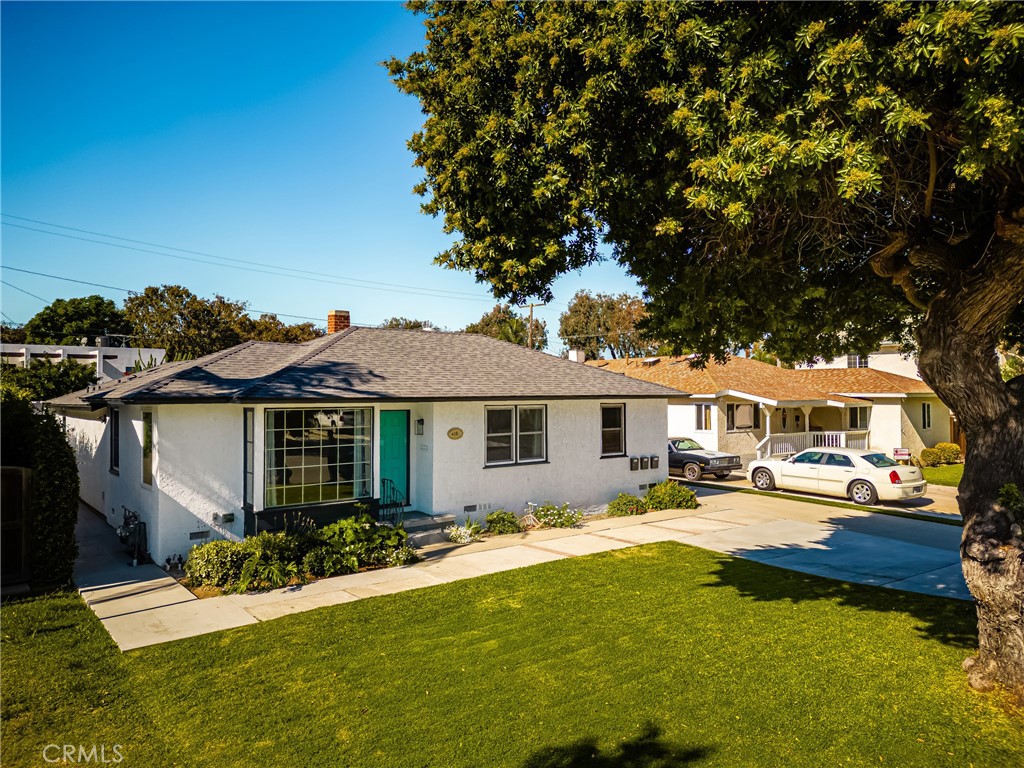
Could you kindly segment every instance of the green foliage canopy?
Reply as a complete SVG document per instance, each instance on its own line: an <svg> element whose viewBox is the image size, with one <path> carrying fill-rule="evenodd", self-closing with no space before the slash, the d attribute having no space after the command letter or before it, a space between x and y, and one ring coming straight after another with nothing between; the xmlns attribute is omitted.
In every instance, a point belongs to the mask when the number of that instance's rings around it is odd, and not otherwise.
<svg viewBox="0 0 1024 768"><path fill-rule="evenodd" d="M653 335L716 356L763 339L766 350L789 360L871 350L883 338L902 339L938 294L956 282L995 234L989 258L1000 259L1000 221L1018 229L1024 217L1024 79L1020 67L1024 6L1010 3L416 3L409 6L426 17L427 49L388 64L398 88L419 98L428 118L409 143L426 177L417 190L426 196L425 212L444 215L446 231L459 233L456 242L436 260L444 266L473 271L501 297L548 299L553 278L597 260L602 239L645 286ZM1018 306L1003 336L1020 334L1024 315Z"/></svg>
<svg viewBox="0 0 1024 768"><path fill-rule="evenodd" d="M636 296L625 293L615 296L599 293L591 295L587 290L580 290L573 297L566 312L560 316L558 335L568 349L582 349L590 359L600 358L606 349L613 358L631 356L645 356L656 353L658 345L649 340L638 326L647 315L642 300Z"/></svg>
<svg viewBox="0 0 1024 768"><path fill-rule="evenodd" d="M67 299L57 299L41 310L24 325L26 343L39 344L80 345L82 337L91 338L98 336L130 334L130 328L121 309L111 300L98 295Z"/></svg>
<svg viewBox="0 0 1024 768"><path fill-rule="evenodd" d="M37 359L32 361L28 368L4 363L0 369L0 377L7 392L14 394L17 389L26 400L47 400L82 389L96 382L97 378L94 367L90 365L85 365L69 359L59 361L55 363L44 359Z"/></svg>
<svg viewBox="0 0 1024 768"><path fill-rule="evenodd" d="M463 332L486 335L504 341L523 346L531 346L530 320L518 314L510 304L498 304L478 321L467 326ZM535 318L532 321L532 349L543 350L547 344L547 331L545 322Z"/></svg>

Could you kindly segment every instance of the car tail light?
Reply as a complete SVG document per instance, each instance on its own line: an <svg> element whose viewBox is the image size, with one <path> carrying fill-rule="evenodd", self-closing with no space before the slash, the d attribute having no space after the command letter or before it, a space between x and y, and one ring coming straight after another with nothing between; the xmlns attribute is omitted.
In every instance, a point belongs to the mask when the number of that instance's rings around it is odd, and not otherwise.
<svg viewBox="0 0 1024 768"><path fill-rule="evenodd" d="M900 476L896 470L892 470L889 475L889 478L892 484L897 485L901 484L902 480Z"/></svg>

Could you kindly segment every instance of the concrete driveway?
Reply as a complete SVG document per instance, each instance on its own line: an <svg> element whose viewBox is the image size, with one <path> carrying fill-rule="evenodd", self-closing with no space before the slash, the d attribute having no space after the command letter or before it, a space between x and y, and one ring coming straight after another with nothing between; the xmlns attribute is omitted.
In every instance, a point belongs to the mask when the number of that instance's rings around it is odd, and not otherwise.
<svg viewBox="0 0 1024 768"><path fill-rule="evenodd" d="M960 568L959 551L960 527L925 519L908 519L869 512L808 503L786 496L760 496L722 488L695 488L702 506L695 510L667 510L634 517L590 520L573 529L549 529L496 537L468 545L434 545L420 550L425 560L417 565L351 574L267 592L199 599L155 566L131 567L111 528L96 514L83 508L79 516L80 556L75 578L81 593L122 650L126 650L253 623L329 605L430 586L546 562L655 542L674 541L801 572L852 582L970 601Z"/></svg>

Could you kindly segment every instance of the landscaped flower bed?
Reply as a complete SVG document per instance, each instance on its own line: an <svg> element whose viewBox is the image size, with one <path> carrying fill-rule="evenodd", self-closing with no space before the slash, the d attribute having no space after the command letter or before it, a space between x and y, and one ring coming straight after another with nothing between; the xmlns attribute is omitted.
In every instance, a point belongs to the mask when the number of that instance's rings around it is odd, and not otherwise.
<svg viewBox="0 0 1024 768"><path fill-rule="evenodd" d="M367 512L318 529L311 524L300 524L288 531L276 533L263 532L238 542L222 540L214 541L193 548L185 565L186 578L181 582L199 596L206 597L223 593L278 588L321 578L372 569L415 563L419 558L407 542L408 534L401 525L393 527L377 523Z"/></svg>

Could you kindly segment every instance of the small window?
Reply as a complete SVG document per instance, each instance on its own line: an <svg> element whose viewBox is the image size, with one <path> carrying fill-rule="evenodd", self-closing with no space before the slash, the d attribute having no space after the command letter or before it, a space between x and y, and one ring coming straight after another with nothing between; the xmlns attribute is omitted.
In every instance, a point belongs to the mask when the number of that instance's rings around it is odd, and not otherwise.
<svg viewBox="0 0 1024 768"><path fill-rule="evenodd" d="M821 463L824 457L824 453L817 451L808 451L797 455L794 459L794 463L799 464L803 464L816 465Z"/></svg>
<svg viewBox="0 0 1024 768"><path fill-rule="evenodd" d="M727 431L746 431L754 429L760 429L761 425L760 411L760 407L756 405L746 403L744 404L727 404Z"/></svg>
<svg viewBox="0 0 1024 768"><path fill-rule="evenodd" d="M616 405L601 405L601 456L616 456L625 454L624 421L624 404Z"/></svg>
<svg viewBox="0 0 1024 768"><path fill-rule="evenodd" d="M110 437L109 450L109 467L111 472L117 473L119 469L119 439L120 435L119 420L119 409L111 409L109 416Z"/></svg>
<svg viewBox="0 0 1024 768"><path fill-rule="evenodd" d="M922 413L922 429L931 429L932 424L931 411L931 403L922 403L921 411Z"/></svg>
<svg viewBox="0 0 1024 768"><path fill-rule="evenodd" d="M517 408L518 420L518 462L542 461L545 457L544 406L529 407L521 406Z"/></svg>
<svg viewBox="0 0 1024 768"><path fill-rule="evenodd" d="M153 485L153 421L151 412L143 412L142 417L142 482L146 485Z"/></svg>
<svg viewBox="0 0 1024 768"><path fill-rule="evenodd" d="M254 503L254 461L255 457L254 442L254 409L246 407L243 411L243 439L244 443L243 454L243 505L245 509L252 510Z"/></svg>
<svg viewBox="0 0 1024 768"><path fill-rule="evenodd" d="M695 406L696 415L695 422L695 431L711 431L711 410L712 406L709 404L699 404Z"/></svg>
<svg viewBox="0 0 1024 768"><path fill-rule="evenodd" d="M847 356L847 368L868 368L868 357L856 355L855 354L851 354Z"/></svg>
<svg viewBox="0 0 1024 768"><path fill-rule="evenodd" d="M540 462L546 459L546 406L510 406L487 408L485 414L485 465L495 465Z"/></svg>
<svg viewBox="0 0 1024 768"><path fill-rule="evenodd" d="M513 444L513 427L515 408L489 408L486 412L486 464L512 463L514 459Z"/></svg>
<svg viewBox="0 0 1024 768"><path fill-rule="evenodd" d="M865 405L864 407L854 407L849 409L849 429L856 430L867 429L868 423L868 409Z"/></svg>
<svg viewBox="0 0 1024 768"><path fill-rule="evenodd" d="M848 456L840 454L834 454L830 453L826 455L825 465L830 466L853 467L854 465L852 459Z"/></svg>

